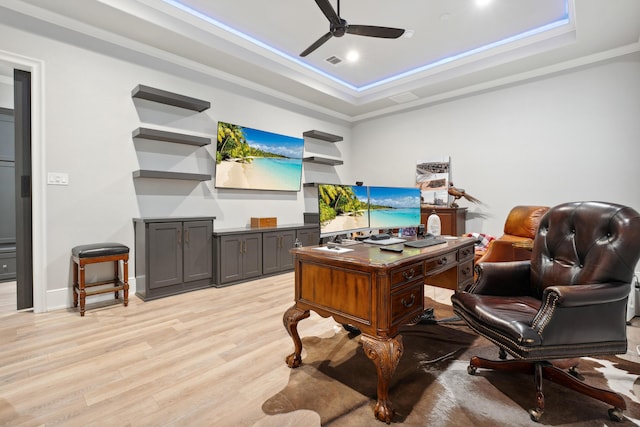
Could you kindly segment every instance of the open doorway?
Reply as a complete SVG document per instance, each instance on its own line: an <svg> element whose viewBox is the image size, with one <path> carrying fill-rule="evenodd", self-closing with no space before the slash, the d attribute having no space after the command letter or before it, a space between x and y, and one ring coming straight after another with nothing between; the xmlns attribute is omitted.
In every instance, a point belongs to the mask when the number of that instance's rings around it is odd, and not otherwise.
<svg viewBox="0 0 640 427"><path fill-rule="evenodd" d="M0 63L0 176L0 243L0 315L26 309L33 308L32 236L31 181L31 76L30 72L14 69L10 64Z"/></svg>

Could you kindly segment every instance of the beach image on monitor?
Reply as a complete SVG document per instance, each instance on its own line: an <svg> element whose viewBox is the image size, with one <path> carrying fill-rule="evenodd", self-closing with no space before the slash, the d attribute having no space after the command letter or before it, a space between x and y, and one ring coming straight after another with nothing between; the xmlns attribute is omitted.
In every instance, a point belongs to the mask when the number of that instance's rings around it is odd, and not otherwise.
<svg viewBox="0 0 640 427"><path fill-rule="evenodd" d="M215 183L216 188L292 191L300 191L302 173L302 160L304 148L304 139L292 137L250 128L224 122L219 122L217 132Z"/></svg>
<svg viewBox="0 0 640 427"><path fill-rule="evenodd" d="M369 187L369 203L370 225L371 229L382 229L406 227L414 227L420 224L420 189L409 187Z"/></svg>
<svg viewBox="0 0 640 427"><path fill-rule="evenodd" d="M367 187L344 185L319 184L318 189L319 212L320 216L321 234L324 235L332 233L339 234L365 229L369 227Z"/></svg>

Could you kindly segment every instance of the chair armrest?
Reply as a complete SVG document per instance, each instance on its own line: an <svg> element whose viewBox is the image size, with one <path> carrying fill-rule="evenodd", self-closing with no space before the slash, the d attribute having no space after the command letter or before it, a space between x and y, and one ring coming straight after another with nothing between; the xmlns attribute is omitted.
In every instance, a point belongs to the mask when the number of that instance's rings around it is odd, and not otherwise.
<svg viewBox="0 0 640 427"><path fill-rule="evenodd" d="M476 263L485 262L494 262L513 261L512 257L513 251L513 246L511 241L501 240L493 240L489 245L486 251L483 255Z"/></svg>
<svg viewBox="0 0 640 427"><path fill-rule="evenodd" d="M618 301L628 297L631 288L629 283L623 283L604 283L584 285L562 286L552 286L545 289L543 295L543 300L547 300L551 293L555 293L557 296L556 306L561 307L577 307L598 304L603 304Z"/></svg>
<svg viewBox="0 0 640 427"><path fill-rule="evenodd" d="M530 275L530 261L514 261L510 262L484 262L476 265L476 271L478 275L477 281L469 288L468 292L487 295L514 296L524 295L528 294Z"/></svg>

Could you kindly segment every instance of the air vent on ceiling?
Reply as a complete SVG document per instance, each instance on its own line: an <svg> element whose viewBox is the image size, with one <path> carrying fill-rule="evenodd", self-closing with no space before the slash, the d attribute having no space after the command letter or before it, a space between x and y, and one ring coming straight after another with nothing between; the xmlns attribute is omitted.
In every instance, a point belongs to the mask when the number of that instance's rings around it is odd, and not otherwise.
<svg viewBox="0 0 640 427"><path fill-rule="evenodd" d="M333 55L329 57L325 59L325 60L333 65L337 65L343 61L342 59L334 55Z"/></svg>
<svg viewBox="0 0 640 427"><path fill-rule="evenodd" d="M401 93L390 97L388 98L399 104L408 102L413 101L418 99L420 98L411 92L404 92L406 93Z"/></svg>

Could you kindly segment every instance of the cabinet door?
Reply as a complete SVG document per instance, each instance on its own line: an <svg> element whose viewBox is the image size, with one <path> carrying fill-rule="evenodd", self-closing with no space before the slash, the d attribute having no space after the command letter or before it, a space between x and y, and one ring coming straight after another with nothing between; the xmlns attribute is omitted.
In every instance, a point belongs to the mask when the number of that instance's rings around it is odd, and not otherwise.
<svg viewBox="0 0 640 427"><path fill-rule="evenodd" d="M237 235L220 236L220 282L223 283L231 282L242 278L242 261L244 245L244 241L243 236Z"/></svg>
<svg viewBox="0 0 640 427"><path fill-rule="evenodd" d="M297 231L297 239L301 242L303 246L309 246L318 245L320 239L319 234L319 230L315 229L301 229Z"/></svg>
<svg viewBox="0 0 640 427"><path fill-rule="evenodd" d="M0 244L16 244L16 227L15 204L15 168L13 162L8 162L0 161Z"/></svg>
<svg viewBox="0 0 640 427"><path fill-rule="evenodd" d="M211 221L191 221L183 223L183 248L184 282L208 279L212 277L212 237L213 227Z"/></svg>
<svg viewBox="0 0 640 427"><path fill-rule="evenodd" d="M182 222L168 222L166 223L153 223L149 224L148 248L149 284L149 289L159 288L183 283L182 243Z"/></svg>
<svg viewBox="0 0 640 427"><path fill-rule="evenodd" d="M244 247L242 260L243 268L243 278L257 277L263 274L262 233L255 233L253 234L248 234L244 235Z"/></svg>
<svg viewBox="0 0 640 427"><path fill-rule="evenodd" d="M289 231L271 232L267 232L263 234L263 273L268 274L293 269L293 257L288 251L294 247L295 238L296 234L294 229Z"/></svg>
<svg viewBox="0 0 640 427"><path fill-rule="evenodd" d="M270 274L279 271L278 257L279 255L280 238L281 234L278 232L268 232L263 234L263 274Z"/></svg>
<svg viewBox="0 0 640 427"><path fill-rule="evenodd" d="M294 256L290 253L290 249L294 247L296 236L295 230L290 231L284 231L281 233L279 253L279 266L281 271L293 270L294 266Z"/></svg>

